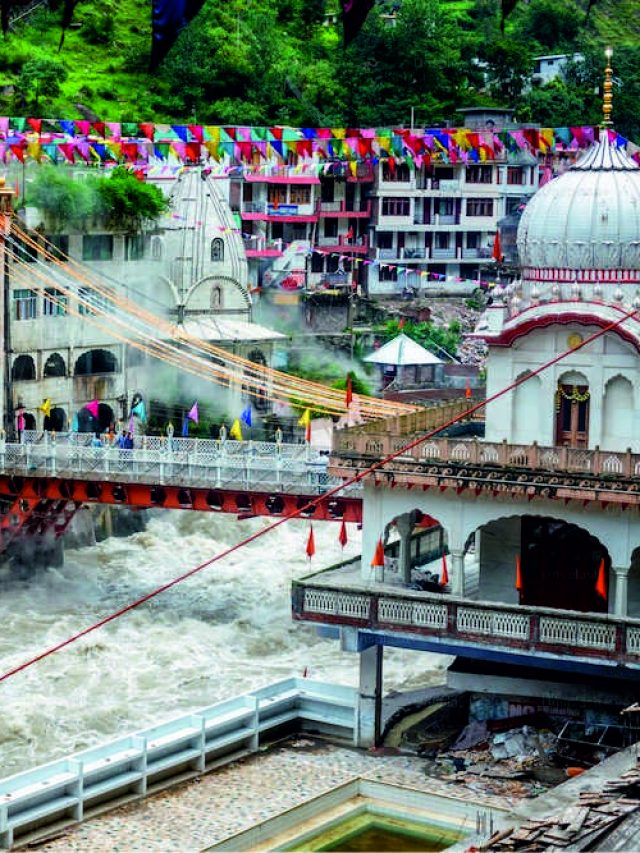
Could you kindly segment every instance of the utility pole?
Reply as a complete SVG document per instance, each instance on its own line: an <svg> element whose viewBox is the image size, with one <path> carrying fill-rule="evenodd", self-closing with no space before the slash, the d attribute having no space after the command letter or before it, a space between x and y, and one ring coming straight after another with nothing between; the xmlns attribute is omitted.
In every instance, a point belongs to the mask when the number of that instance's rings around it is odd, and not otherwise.
<svg viewBox="0 0 640 853"><path fill-rule="evenodd" d="M2 273L3 279L0 291L1 296L0 315L2 319L2 328L0 342L2 356L0 360L0 383L2 390L0 397L0 422L7 438L13 434L13 406L11 376L11 325L10 278L9 252L7 245L7 238L10 232L11 224L13 190L6 187L5 178L0 178L0 250L2 254Z"/></svg>

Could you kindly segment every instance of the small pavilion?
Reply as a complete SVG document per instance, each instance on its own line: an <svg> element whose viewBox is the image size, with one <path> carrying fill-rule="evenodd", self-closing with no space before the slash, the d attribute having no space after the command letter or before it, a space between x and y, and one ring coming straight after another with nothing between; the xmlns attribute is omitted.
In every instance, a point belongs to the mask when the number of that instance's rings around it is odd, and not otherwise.
<svg viewBox="0 0 640 853"><path fill-rule="evenodd" d="M437 366L443 364L443 361L402 332L396 337L363 359L366 362L380 365L382 371L381 378L383 389L393 382L400 386L415 384L431 383L435 381Z"/></svg>

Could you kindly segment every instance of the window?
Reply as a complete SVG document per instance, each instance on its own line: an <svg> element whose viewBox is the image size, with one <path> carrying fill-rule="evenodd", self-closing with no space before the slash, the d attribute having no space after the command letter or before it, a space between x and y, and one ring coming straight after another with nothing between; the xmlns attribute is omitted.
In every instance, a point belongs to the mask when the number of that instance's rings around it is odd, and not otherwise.
<svg viewBox="0 0 640 853"><path fill-rule="evenodd" d="M492 166L469 166L466 170L466 182L476 184L488 184L492 183Z"/></svg>
<svg viewBox="0 0 640 853"><path fill-rule="evenodd" d="M242 200L245 202L249 202L253 201L253 186L245 182L242 186Z"/></svg>
<svg viewBox="0 0 640 853"><path fill-rule="evenodd" d="M35 319L37 315L37 297L34 291L27 289L19 289L13 291L14 310L13 315L15 320L24 320Z"/></svg>
<svg viewBox="0 0 640 853"><path fill-rule="evenodd" d="M96 305L97 299L93 294L91 290L87 288L80 287L78 290L78 301L79 303L78 308L79 314L84 315L94 314L95 312L90 305Z"/></svg>
<svg viewBox="0 0 640 853"><path fill-rule="evenodd" d="M525 175L523 167L509 166L507 169L507 185L523 185L525 182Z"/></svg>
<svg viewBox="0 0 640 853"><path fill-rule="evenodd" d="M384 249L393 249L393 232L384 232L382 231L377 233L376 237L377 241L377 247Z"/></svg>
<svg viewBox="0 0 640 853"><path fill-rule="evenodd" d="M69 239L68 235L60 234L55 234L51 235L45 235L45 240L50 244L45 247L48 253L53 256L54 259L63 262L68 261L69 249Z"/></svg>
<svg viewBox="0 0 640 853"><path fill-rule="evenodd" d="M164 254L164 243L162 238L158 236L153 236L151 239L151 256L152 260L157 261L162 261Z"/></svg>
<svg viewBox="0 0 640 853"><path fill-rule="evenodd" d="M436 202L437 208L436 212L442 216L452 216L454 213L454 199L437 199Z"/></svg>
<svg viewBox="0 0 640 853"><path fill-rule="evenodd" d="M60 293L55 288L46 288L43 297L43 316L64 316L66 313L67 297Z"/></svg>
<svg viewBox="0 0 640 853"><path fill-rule="evenodd" d="M224 241L220 238L214 238L211 242L210 257L211 262L224 262Z"/></svg>
<svg viewBox="0 0 640 853"><path fill-rule="evenodd" d="M454 171L453 167L436 167L434 173L434 177L438 180L452 180L455 178Z"/></svg>
<svg viewBox="0 0 640 853"><path fill-rule="evenodd" d="M494 199L467 199L466 206L466 212L467 216L478 217L489 217L493 216L494 204Z"/></svg>
<svg viewBox="0 0 640 853"><path fill-rule="evenodd" d="M102 234L100 235L84 235L83 240L82 259L85 261L98 261L111 260L113 256L113 235Z"/></svg>
<svg viewBox="0 0 640 853"><path fill-rule="evenodd" d="M18 237L14 237L14 252L15 260L21 262L33 262L37 260L38 252L35 247L23 241ZM37 235L33 238L36 239Z"/></svg>
<svg viewBox="0 0 640 853"><path fill-rule="evenodd" d="M435 248L440 249L449 249L449 234L446 232L437 232L435 235Z"/></svg>
<svg viewBox="0 0 640 853"><path fill-rule="evenodd" d="M338 219L325 219L324 224L324 233L326 238L335 237L338 235Z"/></svg>
<svg viewBox="0 0 640 853"><path fill-rule="evenodd" d="M410 199L388 197L382 198L382 216L408 217L410 214Z"/></svg>
<svg viewBox="0 0 640 853"><path fill-rule="evenodd" d="M32 357L28 355L19 355L12 364L12 379L18 381L30 381L36 379L35 363Z"/></svg>
<svg viewBox="0 0 640 853"><path fill-rule="evenodd" d="M472 249L476 249L480 248L481 244L481 234L478 232L468 232L466 242L467 248Z"/></svg>
<svg viewBox="0 0 640 853"><path fill-rule="evenodd" d="M384 282L397 282L397 270L396 266L390 267L386 265L381 265L379 272L379 281Z"/></svg>
<svg viewBox="0 0 640 853"><path fill-rule="evenodd" d="M290 204L307 205L311 203L311 188L308 186L290 186Z"/></svg>
<svg viewBox="0 0 640 853"><path fill-rule="evenodd" d="M321 202L328 203L332 203L334 200L334 196L335 184L334 180L328 180L324 179L326 180L321 180Z"/></svg>
<svg viewBox="0 0 640 853"><path fill-rule="evenodd" d="M131 261L140 260L144 258L144 236L140 234L131 234L125 236L125 259Z"/></svg>
<svg viewBox="0 0 640 853"><path fill-rule="evenodd" d="M277 205L286 203L286 187L281 185L273 184L269 184L267 188L267 200L271 205Z"/></svg>
<svg viewBox="0 0 640 853"><path fill-rule="evenodd" d="M66 374L66 368L65 363L62 357L59 353L52 353L47 359L44 366L43 375L45 377L64 377Z"/></svg>
<svg viewBox="0 0 640 853"><path fill-rule="evenodd" d="M401 182L405 183L410 181L410 171L409 166L405 163L397 164L392 171L389 167L388 162L383 162L383 182Z"/></svg>
<svg viewBox="0 0 640 853"><path fill-rule="evenodd" d="M219 309L223 307L223 293L221 285L213 285L211 291L211 306L212 310Z"/></svg>
<svg viewBox="0 0 640 853"><path fill-rule="evenodd" d="M311 273L320 273L324 272L324 256L320 253L314 251L311 256Z"/></svg>

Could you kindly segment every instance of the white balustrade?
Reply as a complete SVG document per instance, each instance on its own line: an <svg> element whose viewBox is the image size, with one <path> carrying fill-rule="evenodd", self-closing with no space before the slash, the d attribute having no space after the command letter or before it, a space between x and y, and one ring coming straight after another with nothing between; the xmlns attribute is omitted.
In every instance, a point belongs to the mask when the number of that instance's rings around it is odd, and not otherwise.
<svg viewBox="0 0 640 853"><path fill-rule="evenodd" d="M524 640L528 640L530 633L530 617L526 614L519 614L508 611L498 611L473 608L459 607L457 611L457 628L460 633L468 633Z"/></svg>
<svg viewBox="0 0 640 853"><path fill-rule="evenodd" d="M381 623L402 624L439 629L444 629L447 625L447 605L441 604L405 600L394 598L381 598L378 607L378 618Z"/></svg>
<svg viewBox="0 0 640 853"><path fill-rule="evenodd" d="M591 622L555 617L541 616L540 621L540 642L556 645L567 645L582 648L606 650L611 651L615 650L615 625L604 622Z"/></svg>
<svg viewBox="0 0 640 853"><path fill-rule="evenodd" d="M626 634L626 650L628 654L640 655L640 627L628 627Z"/></svg>
<svg viewBox="0 0 640 853"><path fill-rule="evenodd" d="M369 614L369 596L344 593L318 589L312 589L306 588L304 594L303 610L307 613L316 613L328 615L344 616L348 618L366 619Z"/></svg>

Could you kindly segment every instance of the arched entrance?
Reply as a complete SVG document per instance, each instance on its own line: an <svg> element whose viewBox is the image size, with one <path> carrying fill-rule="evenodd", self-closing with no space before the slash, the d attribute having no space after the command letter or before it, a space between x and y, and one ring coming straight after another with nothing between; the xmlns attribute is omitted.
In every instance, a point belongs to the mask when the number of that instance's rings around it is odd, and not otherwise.
<svg viewBox="0 0 640 853"><path fill-rule="evenodd" d="M115 421L113 411L109 405L100 402L98 409L98 416L96 419L85 406L77 412L77 422L78 432L88 432L103 433L109 430L110 424Z"/></svg>
<svg viewBox="0 0 640 853"><path fill-rule="evenodd" d="M385 569L398 574L398 580L412 588L441 593L449 579L443 577L443 568L442 555L446 552L447 540L445 532L436 519L416 508L395 517L384 527L383 542L385 554Z"/></svg>
<svg viewBox="0 0 640 853"><path fill-rule="evenodd" d="M45 430L49 431L62 432L67 430L67 416L63 408L55 407L51 409L49 416L44 417L43 425Z"/></svg>
<svg viewBox="0 0 640 853"><path fill-rule="evenodd" d="M609 596L601 597L596 588L601 563L604 559L605 579L608 579L611 560L606 548L586 530L576 525L551 517L524 515L498 519L480 527L480 578L479 599L582 612L607 613ZM516 570L519 561L520 573Z"/></svg>
<svg viewBox="0 0 640 853"><path fill-rule="evenodd" d="M75 376L118 372L118 367L116 357L110 351L101 349L87 351L77 359L75 367Z"/></svg>

